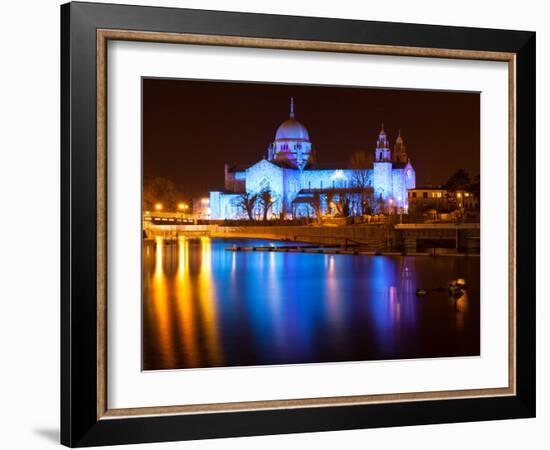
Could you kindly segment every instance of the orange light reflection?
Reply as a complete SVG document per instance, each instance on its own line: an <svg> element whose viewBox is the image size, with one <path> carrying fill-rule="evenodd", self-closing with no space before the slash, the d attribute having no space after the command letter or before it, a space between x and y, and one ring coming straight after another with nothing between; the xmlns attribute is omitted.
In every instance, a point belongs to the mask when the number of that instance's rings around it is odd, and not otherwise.
<svg viewBox="0 0 550 450"><path fill-rule="evenodd" d="M168 297L166 277L163 266L164 248L164 243L162 238L155 238L155 269L153 277L153 306L159 338L161 357L164 363L164 367L175 367L175 358L172 334L170 328L170 314L168 310Z"/></svg>
<svg viewBox="0 0 550 450"><path fill-rule="evenodd" d="M195 367L200 366L200 355L198 348L194 315L193 290L189 273L189 241L181 236L178 241L178 265L175 283L176 301L178 316L178 325L180 329L183 342L186 365L190 367Z"/></svg>
<svg viewBox="0 0 550 450"><path fill-rule="evenodd" d="M221 365L223 362L223 356L220 349L220 345L216 304L217 300L213 276L212 277L211 246L211 242L209 237L201 237L201 265L198 279L199 283L199 302L201 309L203 330L206 337L206 348L211 365Z"/></svg>

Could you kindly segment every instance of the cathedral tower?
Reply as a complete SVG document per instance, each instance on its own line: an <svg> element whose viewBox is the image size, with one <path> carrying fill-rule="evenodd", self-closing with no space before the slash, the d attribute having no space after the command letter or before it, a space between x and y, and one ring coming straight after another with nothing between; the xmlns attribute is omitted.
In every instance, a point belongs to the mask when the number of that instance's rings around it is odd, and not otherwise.
<svg viewBox="0 0 550 450"><path fill-rule="evenodd" d="M406 147L403 140L401 136L400 129L394 146L393 157L393 161L405 164L407 163L408 159L406 151Z"/></svg>
<svg viewBox="0 0 550 450"><path fill-rule="evenodd" d="M378 137L377 144L375 152L375 161L380 162L391 162L391 152L388 138L384 130L384 124L382 124L381 130Z"/></svg>
<svg viewBox="0 0 550 450"><path fill-rule="evenodd" d="M375 159L373 165L373 182L375 199L381 198L385 201L392 196L392 171L391 152L388 138L384 130L384 126L382 123L382 127L378 137L375 152Z"/></svg>

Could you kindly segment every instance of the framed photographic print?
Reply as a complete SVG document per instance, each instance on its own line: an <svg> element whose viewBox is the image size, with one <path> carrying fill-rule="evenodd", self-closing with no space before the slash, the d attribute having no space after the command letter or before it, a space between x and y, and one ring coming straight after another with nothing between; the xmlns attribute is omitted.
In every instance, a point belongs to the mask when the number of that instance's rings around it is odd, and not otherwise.
<svg viewBox="0 0 550 450"><path fill-rule="evenodd" d="M71 2L61 7L62 105L62 327L62 444L86 446L530 417L535 416L535 33L527 32Z"/></svg>

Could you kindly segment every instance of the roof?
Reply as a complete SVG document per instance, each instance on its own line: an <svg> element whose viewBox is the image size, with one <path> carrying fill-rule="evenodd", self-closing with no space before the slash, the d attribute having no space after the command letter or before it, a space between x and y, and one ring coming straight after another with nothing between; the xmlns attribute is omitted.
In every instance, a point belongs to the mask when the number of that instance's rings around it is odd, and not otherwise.
<svg viewBox="0 0 550 450"><path fill-rule="evenodd" d="M438 191L444 190L448 190L440 186L435 186L437 187L431 186L427 187L418 187L407 189L410 190L440 190Z"/></svg>
<svg viewBox="0 0 550 450"><path fill-rule="evenodd" d="M300 196L303 200L304 196L309 196L306 198L311 198L312 195L316 193L322 194L327 193L343 194L350 193L360 193L366 190L371 191L374 189L370 186L365 188L356 187L340 188L337 187L333 188L319 188L301 189L297 194L295 200L300 200Z"/></svg>
<svg viewBox="0 0 550 450"><path fill-rule="evenodd" d="M290 163L290 161L284 160L278 160L274 159L270 161L269 162L277 166L282 168L289 169L298 170L297 168Z"/></svg>
<svg viewBox="0 0 550 450"><path fill-rule="evenodd" d="M392 167L392 169L402 169L406 167L408 163L398 162L393 162Z"/></svg>
<svg viewBox="0 0 550 450"><path fill-rule="evenodd" d="M334 164L320 163L316 163L309 166L305 169L308 170L313 170L311 171L318 170L347 170L340 167L335 167Z"/></svg>
<svg viewBox="0 0 550 450"><path fill-rule="evenodd" d="M209 190L209 193L219 193L223 195L239 195L243 193L241 192L237 192L225 189L216 189L212 190Z"/></svg>
<svg viewBox="0 0 550 450"><path fill-rule="evenodd" d="M226 164L228 173L242 172L246 170L248 167L248 166L232 164Z"/></svg>
<svg viewBox="0 0 550 450"><path fill-rule="evenodd" d="M289 118L282 123L277 129L275 139L278 140L285 140L283 139L310 141L309 135L307 130L300 122L293 118Z"/></svg>
<svg viewBox="0 0 550 450"><path fill-rule="evenodd" d="M424 190L429 191L433 190L442 191L455 191L472 192L469 190L464 188L454 189L449 189L442 186L436 187L431 186L427 187L419 187L411 188L407 189L410 191L417 190Z"/></svg>

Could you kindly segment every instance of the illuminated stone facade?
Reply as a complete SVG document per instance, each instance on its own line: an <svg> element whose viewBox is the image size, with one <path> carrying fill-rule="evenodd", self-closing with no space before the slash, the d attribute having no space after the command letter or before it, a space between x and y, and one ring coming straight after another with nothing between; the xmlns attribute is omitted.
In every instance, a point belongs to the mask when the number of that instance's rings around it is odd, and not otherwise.
<svg viewBox="0 0 550 450"><path fill-rule="evenodd" d="M403 140L399 132L392 153L389 141L383 126L378 137L374 158L373 167L361 170L341 168L322 169L316 165L312 145L307 129L295 119L294 103L291 98L290 114L288 119L280 125L276 132L274 142L268 146L266 158L246 168L225 167L225 182L224 191L210 191L210 204L211 218L217 220L246 218L247 214L239 204L243 193L256 194L269 189L272 201L270 216L287 218L299 216L310 215L309 197L319 195L323 213L331 213L328 198L336 199L345 193L351 197L351 215L360 213L359 203L360 191L366 188L370 189L377 205L384 204L407 210L408 204L407 190L415 187L415 172L407 155ZM259 206L256 213L260 215Z"/></svg>

